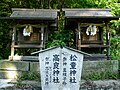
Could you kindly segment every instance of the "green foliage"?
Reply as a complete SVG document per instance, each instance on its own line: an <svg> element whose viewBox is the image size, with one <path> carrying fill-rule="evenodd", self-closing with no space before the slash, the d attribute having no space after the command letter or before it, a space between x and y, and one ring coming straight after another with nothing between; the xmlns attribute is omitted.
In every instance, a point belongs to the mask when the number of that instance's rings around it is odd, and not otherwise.
<svg viewBox="0 0 120 90"><path fill-rule="evenodd" d="M112 24L110 28L110 29L112 36L112 37L120 35L120 18L117 22L116 20L111 21L111 25Z"/></svg>
<svg viewBox="0 0 120 90"><path fill-rule="evenodd" d="M86 75L83 76L84 79L89 80L98 80L111 79L118 79L119 77L118 73L117 73L113 71L114 69L113 70L114 67L112 62L103 62L105 63L102 62L98 63L98 64L93 67L95 68L93 68L88 71L87 71Z"/></svg>
<svg viewBox="0 0 120 90"><path fill-rule="evenodd" d="M2 57L0 55L0 60L2 60Z"/></svg>
<svg viewBox="0 0 120 90"><path fill-rule="evenodd" d="M0 57L5 59L6 57L7 59L10 54L10 41L11 39L9 31L11 30L9 28L10 22L6 22L5 20L0 20ZM5 17L10 15L10 11L9 4L8 5L7 0L1 0L0 3L0 15L1 17Z"/></svg>
<svg viewBox="0 0 120 90"><path fill-rule="evenodd" d="M112 59L117 60L119 60L120 58L120 36L116 36L112 38L111 39L111 53Z"/></svg>
<svg viewBox="0 0 120 90"><path fill-rule="evenodd" d="M100 72L92 71L91 74L90 74L84 79L89 80L99 80L112 79L118 79L118 74L114 73L111 71L104 71Z"/></svg>
<svg viewBox="0 0 120 90"><path fill-rule="evenodd" d="M9 11L10 13L10 9L8 3L7 5L5 1L2 2L0 2L0 16L5 16L3 17L8 16L10 15Z"/></svg>
<svg viewBox="0 0 120 90"><path fill-rule="evenodd" d="M61 46L62 47L66 45L63 41L59 40L53 40L52 42L48 42L47 44L47 48L55 46Z"/></svg>
<svg viewBox="0 0 120 90"><path fill-rule="evenodd" d="M21 83L23 82L21 81L29 80L40 81L40 73L39 72L35 72L26 71L21 73L23 74L18 76L17 77L17 83L13 83L15 84L16 84L16 85L21 87L21 86L25 87L23 86L28 86L27 82L26 84Z"/></svg>
<svg viewBox="0 0 120 90"><path fill-rule="evenodd" d="M96 7L95 1L97 0L83 0L85 1L81 0L65 0L64 3L64 7L71 8L89 8Z"/></svg>
<svg viewBox="0 0 120 90"><path fill-rule="evenodd" d="M5 59L6 57L7 59L10 54L10 42L11 40L10 33L7 33L11 30L8 29L9 25L5 20L1 20L0 23L0 57Z"/></svg>
<svg viewBox="0 0 120 90"><path fill-rule="evenodd" d="M18 76L17 80L18 82L26 80L33 80L40 81L40 73L38 72L22 72L24 73L20 76Z"/></svg>
<svg viewBox="0 0 120 90"><path fill-rule="evenodd" d="M64 20L65 20L62 12L61 11L60 16L58 24L58 31L56 31L50 32L49 39L49 41L46 46L48 47L46 48L50 47L55 46L61 46L62 47L67 45L68 47L68 43L71 39L71 35L70 31L66 30L64 30Z"/></svg>
<svg viewBox="0 0 120 90"><path fill-rule="evenodd" d="M57 31L52 33L50 33L49 38L49 40L46 46L48 47L46 48L54 46L59 46L63 47L64 46L68 46L68 41L72 40L71 39L71 33L66 30L64 30L60 31L61 32Z"/></svg>

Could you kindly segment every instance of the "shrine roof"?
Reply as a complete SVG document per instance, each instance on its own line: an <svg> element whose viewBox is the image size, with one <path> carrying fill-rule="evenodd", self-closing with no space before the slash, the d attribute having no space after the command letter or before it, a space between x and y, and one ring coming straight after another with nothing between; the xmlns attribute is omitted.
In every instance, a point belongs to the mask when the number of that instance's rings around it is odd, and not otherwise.
<svg viewBox="0 0 120 90"><path fill-rule="evenodd" d="M33 19L31 18L36 19L38 18L41 19L39 18L44 19L56 19L57 17L57 12L60 10L50 9L23 9L17 8L13 8L12 10L13 12L10 17L13 18L22 18L31 19L29 18Z"/></svg>
<svg viewBox="0 0 120 90"><path fill-rule="evenodd" d="M86 8L84 9L63 9L64 12L65 10L65 15L66 17L73 16L75 17L80 16L112 16L111 11L111 9L100 9L92 8L88 9Z"/></svg>
<svg viewBox="0 0 120 90"><path fill-rule="evenodd" d="M97 19L108 20L108 21L113 20L118 20L119 18L120 17L113 16L111 13L111 9L104 9L90 8L89 9L87 8L83 9L63 9L63 10L65 13L65 17L69 19L82 19L80 20L88 19L88 21L91 19L95 19L93 20Z"/></svg>

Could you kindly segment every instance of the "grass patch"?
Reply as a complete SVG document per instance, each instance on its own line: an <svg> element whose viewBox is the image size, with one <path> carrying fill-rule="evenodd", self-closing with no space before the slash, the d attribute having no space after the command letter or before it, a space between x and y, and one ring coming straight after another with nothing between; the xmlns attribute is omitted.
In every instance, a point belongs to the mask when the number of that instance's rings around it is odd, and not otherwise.
<svg viewBox="0 0 120 90"><path fill-rule="evenodd" d="M84 75L82 75L82 77L83 79L88 80L99 80L112 79L118 79L119 78L119 74L118 73L114 71L115 66L113 65L115 65L114 62L110 61L106 61L104 62L100 62L95 65L94 63L94 66L87 67L87 72L86 70Z"/></svg>
<svg viewBox="0 0 120 90"><path fill-rule="evenodd" d="M33 72L27 71L29 72L22 72L24 73L20 76L18 76L17 80L18 82L26 80L31 80L40 81L40 73L38 72Z"/></svg>

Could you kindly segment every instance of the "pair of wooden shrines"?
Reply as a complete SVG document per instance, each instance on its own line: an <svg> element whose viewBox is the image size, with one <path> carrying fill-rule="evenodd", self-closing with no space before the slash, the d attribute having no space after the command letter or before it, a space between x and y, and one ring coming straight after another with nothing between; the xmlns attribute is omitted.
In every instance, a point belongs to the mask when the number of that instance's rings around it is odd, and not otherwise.
<svg viewBox="0 0 120 90"><path fill-rule="evenodd" d="M117 20L120 18L118 17L114 17L110 14L111 10L109 9L63 9L65 16L64 29L68 31L72 36L71 40L66 42L65 43L70 47L81 50L82 51L93 54L102 54L104 53L104 49L106 49L107 53L106 53L109 60L110 54L110 37L109 24L108 24L110 20ZM49 35L52 33L50 32L54 30L56 31L58 27L58 14L59 10L53 10L47 9L49 10L39 9L13 9L13 12L10 18L11 21L11 19L15 21L16 25L13 26L12 44L11 47L11 58L12 60L15 55L15 50L18 49L29 49L37 49L41 50L46 48L46 44L47 44L49 40ZM105 44L103 38L104 31L106 33L105 35L106 39ZM29 54L27 53L28 55L22 54L22 56L29 56Z"/></svg>
<svg viewBox="0 0 120 90"><path fill-rule="evenodd" d="M17 49L23 49L23 48L29 49L33 48L32 49L38 48L39 49L45 49L45 46L49 40L49 36L50 32L49 27L48 29L47 25L38 25L26 24L24 25L18 25L18 28L17 26L15 33L16 31L15 45L13 47ZM73 38L70 42L66 42L69 47L72 47L78 49L78 43L79 35L78 35L80 32L81 44L81 50L84 50L85 52L89 51L89 46L86 45L103 45L103 33L102 26L100 26L96 24L92 24L88 25L89 24L85 24L81 25L81 30L82 31L78 32L78 29L72 30L73 31L69 30L69 32L71 32L73 36L71 37ZM85 51L86 50L88 51Z"/></svg>

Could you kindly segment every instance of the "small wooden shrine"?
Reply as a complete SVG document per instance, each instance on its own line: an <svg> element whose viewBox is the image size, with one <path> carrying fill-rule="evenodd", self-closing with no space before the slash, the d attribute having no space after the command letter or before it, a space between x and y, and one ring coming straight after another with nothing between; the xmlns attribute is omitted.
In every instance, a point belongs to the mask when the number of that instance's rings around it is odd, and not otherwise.
<svg viewBox="0 0 120 90"><path fill-rule="evenodd" d="M110 37L109 22L112 20L118 20L119 18L120 17L115 17L111 15L111 9L63 9L63 10L65 13L65 29L70 30L73 32L74 41L73 42L73 47L74 47L80 50L88 53L95 54L95 56L97 56L99 52L99 55L105 54L104 53L105 48L106 49L107 53L106 52L107 59L110 59ZM103 37L104 33L106 33L106 42L104 42L104 38Z"/></svg>
<svg viewBox="0 0 120 90"><path fill-rule="evenodd" d="M20 56L15 56L15 50L18 49L38 49L40 50L45 48L45 44L47 43L48 39L48 35L50 30L57 29L57 22L58 14L57 16L58 10L42 9L25 9L13 8L12 10L13 12L10 17L9 19L12 19L14 22L13 31L12 40L11 49L11 53L10 60L18 59L19 60L23 59L26 60L30 59L30 56L23 56L25 57L18 55ZM31 59L34 59L32 56Z"/></svg>

